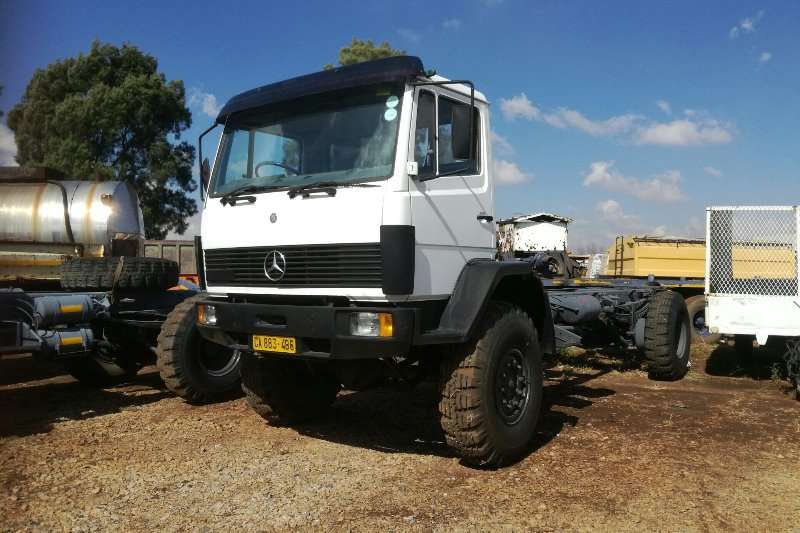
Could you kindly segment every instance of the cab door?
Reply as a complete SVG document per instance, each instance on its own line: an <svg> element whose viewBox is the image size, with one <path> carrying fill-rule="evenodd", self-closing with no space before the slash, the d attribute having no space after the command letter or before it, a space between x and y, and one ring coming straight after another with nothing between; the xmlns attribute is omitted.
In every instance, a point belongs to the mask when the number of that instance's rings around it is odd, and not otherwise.
<svg viewBox="0 0 800 533"><path fill-rule="evenodd" d="M464 120L458 121L455 115L469 116L469 97L440 86L430 87L424 86L417 88L414 125L411 138L410 160L417 162L418 175L410 180L411 208L416 237L415 266L415 296L443 297L450 294L465 263L472 258L492 258L495 252L495 238L493 185L488 178L489 163L487 107L476 102L473 118L475 134L473 138L473 160L456 159L453 142L465 131L455 131L464 124Z"/></svg>

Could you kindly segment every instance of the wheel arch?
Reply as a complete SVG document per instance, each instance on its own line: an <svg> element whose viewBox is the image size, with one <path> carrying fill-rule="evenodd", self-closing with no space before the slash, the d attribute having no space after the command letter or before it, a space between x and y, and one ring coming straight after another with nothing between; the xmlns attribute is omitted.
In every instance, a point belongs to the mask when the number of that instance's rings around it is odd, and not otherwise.
<svg viewBox="0 0 800 533"><path fill-rule="evenodd" d="M553 354L555 350L555 336L548 296L540 279L531 269L529 263L514 261L474 260L466 264L457 281L451 297L442 315L439 331L456 334L465 340L471 337L488 307L491 300L496 299L507 301L518 306L531 316L537 331L542 351L547 354Z"/></svg>

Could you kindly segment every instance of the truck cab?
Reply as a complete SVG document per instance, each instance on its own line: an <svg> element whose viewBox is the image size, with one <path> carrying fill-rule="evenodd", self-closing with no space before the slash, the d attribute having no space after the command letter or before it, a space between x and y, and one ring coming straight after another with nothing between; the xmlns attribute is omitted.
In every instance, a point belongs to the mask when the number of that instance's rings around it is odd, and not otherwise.
<svg viewBox="0 0 800 533"><path fill-rule="evenodd" d="M207 339L242 352L243 386L253 407L272 423L287 423L308 418L332 402L341 386L353 389L384 379L411 380L438 373L447 352L458 349L462 363L470 341L486 329L485 316L509 318L512 306L500 307L493 300L501 293L520 303L511 320L518 331L514 352L508 356L503 386L510 430L520 434L514 439L498 436L479 450L458 443L465 438L452 423L450 443L478 463L499 463L523 449L533 434L541 398L541 352L553 352L553 328L543 287L528 265L495 262L494 189L491 173L490 122L488 100L468 81L453 81L425 71L419 58L400 56L327 70L261 87L235 96L223 107L215 123L224 128L207 182L200 243L200 274L208 295L197 306L197 325ZM454 385L445 404L452 406L460 394ZM447 379L457 379L456 363ZM528 429L520 433L519 421Z"/></svg>
<svg viewBox="0 0 800 533"><path fill-rule="evenodd" d="M419 58L397 57L313 74L236 96L223 108L217 121L224 125L203 214L202 239L206 261L206 282L209 292L227 294L342 297L352 302L406 302L449 298L463 266L471 259L493 257L495 247L492 217L494 188L487 169L490 156L488 105L484 96L461 83L451 83L439 76L426 77ZM475 104L472 118L468 111L471 101Z"/></svg>

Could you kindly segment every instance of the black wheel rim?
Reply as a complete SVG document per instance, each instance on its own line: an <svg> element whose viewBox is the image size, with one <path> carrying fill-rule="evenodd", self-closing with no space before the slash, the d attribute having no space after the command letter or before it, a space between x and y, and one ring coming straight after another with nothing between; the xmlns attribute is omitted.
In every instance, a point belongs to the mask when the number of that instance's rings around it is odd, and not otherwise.
<svg viewBox="0 0 800 533"><path fill-rule="evenodd" d="M200 346L198 362L203 371L210 376L217 377L225 376L229 373L238 365L241 355L239 350L231 350L204 339L198 339Z"/></svg>
<svg viewBox="0 0 800 533"><path fill-rule="evenodd" d="M503 421L508 425L516 424L524 415L530 400L531 388L531 371L529 361L518 348L512 348L500 358L495 376L495 402L498 413Z"/></svg>

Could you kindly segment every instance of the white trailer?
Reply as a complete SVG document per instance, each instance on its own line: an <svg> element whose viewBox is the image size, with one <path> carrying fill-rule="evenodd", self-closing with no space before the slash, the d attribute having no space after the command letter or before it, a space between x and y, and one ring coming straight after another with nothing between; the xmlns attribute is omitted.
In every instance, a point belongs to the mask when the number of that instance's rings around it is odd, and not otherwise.
<svg viewBox="0 0 800 533"><path fill-rule="evenodd" d="M566 251L568 246L568 226L572 219L551 213L536 213L498 221L498 229L501 252L511 252L518 257L525 257L536 252L549 251Z"/></svg>
<svg viewBox="0 0 800 533"><path fill-rule="evenodd" d="M711 332L737 336L737 342L741 347L752 346L753 336L761 346L771 337L786 339L787 350L785 356L789 378L800 394L800 268L798 264L798 249L800 245L800 209L796 206L736 206L736 207L707 207L706 292L707 309L706 315Z"/></svg>

